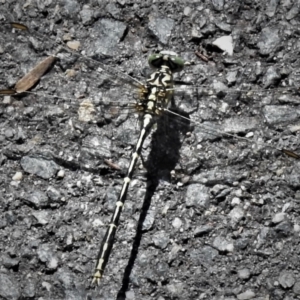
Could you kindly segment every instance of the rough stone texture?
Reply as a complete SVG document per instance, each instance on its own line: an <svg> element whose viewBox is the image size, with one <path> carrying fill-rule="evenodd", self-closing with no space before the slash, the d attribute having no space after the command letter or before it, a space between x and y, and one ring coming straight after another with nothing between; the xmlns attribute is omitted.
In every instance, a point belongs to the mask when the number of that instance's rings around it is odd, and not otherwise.
<svg viewBox="0 0 300 300"><path fill-rule="evenodd" d="M2 1L0 8L1 23L12 21L22 22L30 28L30 34L13 33L2 24L0 34L0 88L11 87L49 53L55 53L57 46L52 42L79 42L79 53L101 61L96 63L62 50L55 64L33 89L34 93L0 99L0 244L1 254L0 299L87 299L91 300L126 299L196 299L219 300L253 299L264 300L298 299L300 294L299 270L300 180L300 163L274 148L300 150L299 143L299 79L299 3L295 1L222 1L105 1L49 0L45 1ZM142 154L143 162L139 164L131 185L113 250L100 286L93 290L89 286L99 247L112 213L139 129L133 105L139 94L133 88L138 84L125 73L142 82L151 71L146 62L149 54L162 49L177 51L185 60L194 62L177 76L177 80L186 83L174 92L177 112L191 121L175 116L162 117L152 134L146 139ZM216 39L229 35L233 37L234 51L230 57L211 45ZM89 113L88 122L79 120L78 111L87 108Z"/></svg>

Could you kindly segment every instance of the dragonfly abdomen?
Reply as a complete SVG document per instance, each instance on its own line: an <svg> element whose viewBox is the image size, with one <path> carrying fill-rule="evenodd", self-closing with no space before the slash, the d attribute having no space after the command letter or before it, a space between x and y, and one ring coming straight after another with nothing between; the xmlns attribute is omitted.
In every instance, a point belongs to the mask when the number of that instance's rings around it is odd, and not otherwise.
<svg viewBox="0 0 300 300"><path fill-rule="evenodd" d="M97 260L97 264L93 278L92 284L97 282L98 284L103 274L105 267L107 263L113 246L114 238L117 228L126 197L130 182L131 182L136 164L139 158L144 141L152 127L153 123L153 116L150 114L145 114L143 118L143 124L138 141L133 152L132 152L130 164L128 168L126 177L124 179L121 191L117 202L116 203L115 209L113 214L109 225L101 246Z"/></svg>

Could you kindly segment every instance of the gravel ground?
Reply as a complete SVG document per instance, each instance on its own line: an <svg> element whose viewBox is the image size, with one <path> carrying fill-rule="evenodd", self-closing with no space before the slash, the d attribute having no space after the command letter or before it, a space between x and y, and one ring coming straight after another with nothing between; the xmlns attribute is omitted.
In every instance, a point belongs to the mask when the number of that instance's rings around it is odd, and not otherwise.
<svg viewBox="0 0 300 300"><path fill-rule="evenodd" d="M35 93L1 99L0 114L0 198L1 202L0 229L0 299L159 299L285 300L300 299L299 253L300 165L298 161L281 153L276 147L299 151L299 98L296 92L299 85L298 69L300 4L289 0L247 1L134 1L121 0L117 2L91 1L84 6L77 0L54 1L2 1L0 7L0 22L15 21L24 23L30 28L31 34L12 33L2 25L0 39L1 68L0 83L2 88L11 87L39 61L57 49L51 40L70 42L72 47L80 46L79 51L105 63L107 69L113 66L143 82L150 70L146 65L147 57L155 51L165 49L175 51L192 64L179 74L177 80L185 83L184 90L175 92L176 111L191 121L170 115L162 117L153 133L146 139L142 161L137 168L123 213L114 248L100 286L95 288L89 286L100 244L113 210L139 129L137 118L129 105L137 95L128 87L126 75L121 75L124 82L116 82L116 72L111 72L110 81L100 71L96 71L97 64L64 51L58 53L59 59L34 89ZM234 46L232 57L211 45L217 38L232 35ZM81 120L77 114L84 96L95 104L92 120ZM208 87L217 93L206 94L203 87ZM201 52L207 59L195 55L195 51ZM238 135L233 137L223 132Z"/></svg>

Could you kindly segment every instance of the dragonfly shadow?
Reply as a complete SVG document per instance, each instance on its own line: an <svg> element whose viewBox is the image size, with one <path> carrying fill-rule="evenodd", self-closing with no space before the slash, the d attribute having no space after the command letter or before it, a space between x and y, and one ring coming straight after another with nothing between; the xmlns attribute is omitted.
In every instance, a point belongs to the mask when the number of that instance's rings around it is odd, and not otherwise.
<svg viewBox="0 0 300 300"><path fill-rule="evenodd" d="M179 160L181 144L182 144L180 137L185 135L190 130L190 121L171 115L165 114L160 117L157 123L157 129L152 136L151 151L147 160L145 163L147 170L146 179L147 177L147 187L140 215L128 264L125 270L123 278L122 286L118 293L117 298L119 300L127 299L125 294L128 289L130 275L136 259L144 230L143 225L150 207L152 198L158 186L161 179L167 180L171 179L170 173L175 167ZM188 114L174 107L170 109L178 114L188 118Z"/></svg>

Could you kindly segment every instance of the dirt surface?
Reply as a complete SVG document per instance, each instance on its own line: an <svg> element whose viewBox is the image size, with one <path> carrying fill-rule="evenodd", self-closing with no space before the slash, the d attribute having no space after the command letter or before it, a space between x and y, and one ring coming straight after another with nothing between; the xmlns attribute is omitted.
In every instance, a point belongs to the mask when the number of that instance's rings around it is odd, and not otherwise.
<svg viewBox="0 0 300 300"><path fill-rule="evenodd" d="M299 18L300 4L295 1L164 1L86 1L84 6L77 0L48 1L2 1L0 8L1 29L0 34L0 88L12 88L19 79L48 55L57 53L57 60L31 92L16 96L1 97L0 116L0 211L0 299L19 299L142 299L291 300L300 298L299 254L300 210L300 161L277 151L284 148L300 152L299 137L299 56ZM165 113L145 143L142 158L131 185L112 253L100 286L91 288L90 284L99 248L114 207L139 130L138 120L131 106L138 94L130 84L132 76L143 83L151 70L147 65L147 56L163 49L175 51L191 64L175 78L183 84L175 93L176 116ZM231 57L212 44L217 38L232 35L234 49ZM4 22L21 22L30 28L29 33L13 32ZM67 43L78 50L80 56L56 47ZM77 113L84 108L89 112L83 117ZM84 56L92 57L99 62L88 60Z"/></svg>

